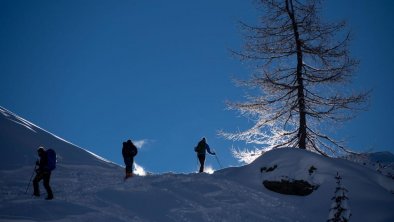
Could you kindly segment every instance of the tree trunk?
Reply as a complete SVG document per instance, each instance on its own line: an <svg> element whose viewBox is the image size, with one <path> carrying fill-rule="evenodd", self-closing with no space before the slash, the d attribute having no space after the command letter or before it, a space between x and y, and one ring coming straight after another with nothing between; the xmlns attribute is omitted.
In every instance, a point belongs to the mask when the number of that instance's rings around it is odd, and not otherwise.
<svg viewBox="0 0 394 222"><path fill-rule="evenodd" d="M302 72L303 58L302 49L301 47L302 43L299 36L298 27L295 17L294 12L292 0L286 0L286 9L289 16L292 22L292 26L296 45L297 57L297 66L296 73L298 86L297 92L299 112L299 118L298 141L298 147L301 149L306 149L306 114L305 105L304 86Z"/></svg>

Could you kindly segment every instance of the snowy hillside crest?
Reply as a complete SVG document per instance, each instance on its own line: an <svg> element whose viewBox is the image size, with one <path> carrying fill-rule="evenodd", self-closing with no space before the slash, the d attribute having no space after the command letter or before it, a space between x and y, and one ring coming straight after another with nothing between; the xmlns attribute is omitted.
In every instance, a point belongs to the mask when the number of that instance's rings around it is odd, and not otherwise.
<svg viewBox="0 0 394 222"><path fill-rule="evenodd" d="M362 165L345 160L328 158L304 150L285 148L267 152L248 165L223 169L210 174L197 174L193 172L181 174L174 173L154 174L133 177L124 182L123 177L124 172L123 168L74 145L48 132L0 106L0 145L3 151L0 162L1 187L0 202L0 221L51 221L55 222L66 221L191 221L327 221L332 203L332 198L337 186L335 177L337 172L341 173L343 187L349 190L348 197L351 202L351 221L394 221L394 213L391 208L394 204L394 185L392 180ZM32 198L31 193L25 194L26 187L32 172L36 158L35 152L38 146L43 144L54 149L61 158L51 178L51 185L56 199L49 201L39 198ZM263 180L278 181L283 179L304 180L320 187L307 196L284 195L266 189L263 185ZM22 157L17 161L11 157Z"/></svg>

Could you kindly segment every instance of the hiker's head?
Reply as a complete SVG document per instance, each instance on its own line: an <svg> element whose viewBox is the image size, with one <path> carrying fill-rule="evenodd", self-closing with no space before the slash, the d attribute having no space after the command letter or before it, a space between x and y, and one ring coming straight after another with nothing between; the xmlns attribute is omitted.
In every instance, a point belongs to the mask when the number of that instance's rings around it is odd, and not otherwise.
<svg viewBox="0 0 394 222"><path fill-rule="evenodd" d="M203 137L201 141L205 143L206 141L205 137Z"/></svg>
<svg viewBox="0 0 394 222"><path fill-rule="evenodd" d="M45 152L45 148L42 146L40 146L37 150L38 155L40 156Z"/></svg>
<svg viewBox="0 0 394 222"><path fill-rule="evenodd" d="M127 144L133 144L131 140L129 140L131 139L127 140Z"/></svg>

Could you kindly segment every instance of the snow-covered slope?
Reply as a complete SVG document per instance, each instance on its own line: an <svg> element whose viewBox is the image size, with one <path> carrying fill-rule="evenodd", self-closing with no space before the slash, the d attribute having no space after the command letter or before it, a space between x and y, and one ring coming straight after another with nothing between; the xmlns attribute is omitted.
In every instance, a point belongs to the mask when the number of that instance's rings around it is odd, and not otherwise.
<svg viewBox="0 0 394 222"><path fill-rule="evenodd" d="M70 215L78 214L78 212L93 211L78 203L80 198L79 194L84 192L84 190L93 189L97 187L96 183L102 183L99 178L101 177L121 177L121 167L114 164L88 151L78 147L50 133L30 122L12 113L4 108L0 107L0 145L2 153L0 156L0 185L1 189L0 198L0 220L5 221L39 221L66 218ZM53 172L52 181L55 198L60 200L42 205L36 204L32 198L32 187L30 186L26 195L26 189L35 166L35 161L38 159L36 150L41 145L47 148L52 148L56 150L58 162L56 170ZM65 201L68 200L73 200L77 197L78 201ZM45 189L42 187L41 191L45 194ZM109 183L105 179L102 184Z"/></svg>
<svg viewBox="0 0 394 222"><path fill-rule="evenodd" d="M394 213L391 208L394 204L394 184L392 180L361 165L340 159L331 159L298 149L281 149L268 152L249 165L224 169L211 174L175 174L171 173L156 175L136 176L124 182L122 178L124 173L122 168L99 158L45 131L23 119L0 107L0 143L2 151L0 166L1 185L0 200L0 221L120 221L326 221L328 215L335 189L335 175L338 171L343 176L342 183L348 189L349 204L352 214L351 221L394 221ZM25 194L26 187L31 176L35 160L35 151L38 144L54 148L61 158L57 169L53 172L51 184L55 195L55 200L35 199L31 197L31 191ZM279 180L283 178L303 179L319 185L318 189L308 196L303 197L279 194L268 190L262 185L262 180ZM261 172L262 167L270 167L278 165L272 172ZM309 171L312 164L316 169L310 176ZM19 159L13 158L19 155Z"/></svg>
<svg viewBox="0 0 394 222"><path fill-rule="evenodd" d="M327 212L332 200L336 186L334 177L338 171L342 177L342 184L349 190L350 208L352 212L352 221L394 221L394 211L392 210L394 205L394 181L381 175L370 169L346 160L327 158L314 153L298 149L284 148L268 152L266 154L247 166L234 169L227 169L220 172L224 178L232 178L247 186L256 189L261 188L261 184L254 182L264 180L275 180L288 179L305 180L318 185L320 187L310 195L305 197L297 197L271 193L271 195L279 198L284 203L292 205L297 209L301 211L303 216L299 221L324 221L324 217ZM255 173L260 171L262 167L272 167L276 165L278 167L271 172ZM317 169L310 176L309 171L312 165Z"/></svg>
<svg viewBox="0 0 394 222"><path fill-rule="evenodd" d="M6 150L6 155L0 155L0 161L2 169L13 169L25 166L33 166L37 157L36 152L37 148L41 145L48 148L54 148L58 153L58 161L62 164L68 164L103 165L108 165L107 161L60 138L48 132L28 121L1 107L0 108L0 145L3 150Z"/></svg>

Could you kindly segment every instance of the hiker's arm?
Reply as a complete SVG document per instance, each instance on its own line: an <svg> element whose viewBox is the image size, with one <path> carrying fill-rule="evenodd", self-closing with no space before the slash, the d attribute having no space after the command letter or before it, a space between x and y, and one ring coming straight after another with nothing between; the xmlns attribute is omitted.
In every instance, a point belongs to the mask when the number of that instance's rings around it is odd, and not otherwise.
<svg viewBox="0 0 394 222"><path fill-rule="evenodd" d="M206 145L206 149L208 153L212 155L216 155L214 151L213 153L210 149L209 145L207 143Z"/></svg>

